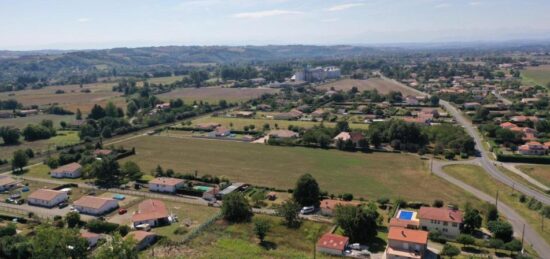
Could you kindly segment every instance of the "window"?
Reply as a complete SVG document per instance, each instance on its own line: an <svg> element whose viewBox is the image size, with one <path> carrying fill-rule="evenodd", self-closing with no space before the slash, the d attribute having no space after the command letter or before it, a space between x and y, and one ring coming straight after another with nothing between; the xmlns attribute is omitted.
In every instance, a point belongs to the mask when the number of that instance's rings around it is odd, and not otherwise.
<svg viewBox="0 0 550 259"><path fill-rule="evenodd" d="M446 226L448 225L448 222L443 222L443 225Z"/></svg>
<svg viewBox="0 0 550 259"><path fill-rule="evenodd" d="M456 223L452 223L453 228L454 227L457 227L458 224Z"/></svg>
<svg viewBox="0 0 550 259"><path fill-rule="evenodd" d="M448 229L447 228L443 228L442 231L443 232L448 232Z"/></svg>

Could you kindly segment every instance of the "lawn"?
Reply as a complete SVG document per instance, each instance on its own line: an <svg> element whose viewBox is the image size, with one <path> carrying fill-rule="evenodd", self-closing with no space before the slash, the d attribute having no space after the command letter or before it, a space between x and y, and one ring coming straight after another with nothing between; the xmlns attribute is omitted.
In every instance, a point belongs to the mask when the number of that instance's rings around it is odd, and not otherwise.
<svg viewBox="0 0 550 259"><path fill-rule="evenodd" d="M372 79L362 80L346 79L340 80L319 86L321 87L319 88L328 89L342 90L347 91L355 87L361 92L367 90L372 90L376 89L379 93L383 94L387 94L391 91L397 91L402 92L403 96L410 95L416 95L416 93L410 90L404 88L397 83L389 80L378 78L370 78Z"/></svg>
<svg viewBox="0 0 550 259"><path fill-rule="evenodd" d="M59 128L61 127L59 123L62 121L69 123L75 120L75 115L64 115L42 114L37 115L24 117L19 117L7 119L0 119L0 125L5 126L10 126L22 129L29 124L37 124L44 120L52 120L54 127Z"/></svg>
<svg viewBox="0 0 550 259"><path fill-rule="evenodd" d="M197 227L204 222L219 213L219 209L211 207L195 205L170 201L164 201L167 207L170 211L178 216L178 221L170 225L156 228L155 227L152 231L160 235L168 237L168 238L176 241L181 239L185 235L179 234L175 234L174 231L179 228L183 228L189 231Z"/></svg>
<svg viewBox="0 0 550 259"><path fill-rule="evenodd" d="M550 84L550 65L544 65L540 66L534 67L529 67L521 71L522 78L524 83L531 85L537 85L546 86L549 82Z"/></svg>
<svg viewBox="0 0 550 259"><path fill-rule="evenodd" d="M499 182L490 177L481 167L472 165L452 165L444 168L445 172L454 177L494 197L499 190L499 201L503 202L514 209L519 214L548 242L550 242L550 228L546 227L543 231L540 227L540 221L541 217L539 213L527 208L526 204L519 202L519 193L512 190L510 187Z"/></svg>
<svg viewBox="0 0 550 259"><path fill-rule="evenodd" d="M275 124L281 129L287 129L289 125L292 125L306 128L310 128L316 125L320 125L320 122L306 121L272 120L274 119L252 119L240 118L218 117L202 117L192 121L192 125L196 125L200 123L218 123L227 128L237 130L243 130L244 126L254 125L256 130L261 130L265 124L269 124L271 129L276 129ZM368 129L369 124L350 124L351 129ZM323 124L328 127L334 127L336 123L328 122L324 122Z"/></svg>
<svg viewBox="0 0 550 259"><path fill-rule="evenodd" d="M203 87L199 88L180 88L167 93L165 93L158 95L159 98L165 100L180 98L184 100L184 102L192 103L194 101L203 101L211 103L217 103L218 101L223 99L229 102L236 102L245 101L259 97L264 94L269 93L276 93L280 90L268 88L233 88L211 87Z"/></svg>
<svg viewBox="0 0 550 259"><path fill-rule="evenodd" d="M517 168L524 172L524 173L528 175L545 185L550 186L550 165L519 165L521 166L517 166Z"/></svg>
<svg viewBox="0 0 550 259"><path fill-rule="evenodd" d="M147 81L151 84L169 84L173 83L177 81L181 81L185 76L166 76L168 77L164 77L148 78ZM140 82L139 81L138 86L142 86L144 82Z"/></svg>
<svg viewBox="0 0 550 259"><path fill-rule="evenodd" d="M0 159L6 159L11 158L13 154L16 150L30 148L37 154L46 152L48 150L56 150L56 146L61 146L78 143L80 140L77 131L57 131L58 135L49 139L44 140L28 141L24 141L22 137L20 140L21 144L15 145L11 145L7 146L0 144Z"/></svg>
<svg viewBox="0 0 550 259"><path fill-rule="evenodd" d="M294 187L296 181L302 174L310 173L317 179L322 189L334 194L353 193L357 198L362 197L372 199L383 196L396 198L401 197L407 200L419 200L431 203L435 198L459 204L472 196L429 173L427 163L415 155L386 153L374 153L368 154L298 147L280 147L238 142L158 136L145 136L129 140L122 145L136 148L136 155L123 159L121 163L131 160L139 164L144 172L150 172L159 164L165 169L172 168L177 172L190 173L198 170L199 175L211 175L227 177L234 181L240 181L260 186L267 186L285 190ZM414 188L404 188L404 185L410 186Z"/></svg>

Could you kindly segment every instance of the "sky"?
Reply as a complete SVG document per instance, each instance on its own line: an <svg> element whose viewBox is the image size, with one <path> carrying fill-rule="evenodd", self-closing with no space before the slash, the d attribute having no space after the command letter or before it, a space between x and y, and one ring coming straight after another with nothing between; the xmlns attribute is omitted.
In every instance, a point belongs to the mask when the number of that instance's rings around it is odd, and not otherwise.
<svg viewBox="0 0 550 259"><path fill-rule="evenodd" d="M341 44L378 44L401 43L491 41L550 39L550 1L546 0L239 0L11 0L0 0L0 49L10 50L57 49L97 49L102 48L177 45L240 45L305 44L328 45Z"/></svg>

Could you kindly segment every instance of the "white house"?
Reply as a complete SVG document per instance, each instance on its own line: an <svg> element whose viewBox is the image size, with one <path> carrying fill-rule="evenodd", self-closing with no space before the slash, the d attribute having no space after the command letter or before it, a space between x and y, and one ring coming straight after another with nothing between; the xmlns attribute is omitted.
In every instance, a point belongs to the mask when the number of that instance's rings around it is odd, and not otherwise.
<svg viewBox="0 0 550 259"><path fill-rule="evenodd" d="M119 206L117 200L109 198L98 197L92 196L84 196L74 202L73 205L80 213L95 215L102 215L115 209Z"/></svg>
<svg viewBox="0 0 550 259"><path fill-rule="evenodd" d="M17 181L16 181L12 178L8 176L0 178L0 192L6 191L11 189L17 186Z"/></svg>
<svg viewBox="0 0 550 259"><path fill-rule="evenodd" d="M52 170L51 171L50 175L55 178L76 178L80 177L82 169L81 165L75 162L72 163L64 165Z"/></svg>
<svg viewBox="0 0 550 259"><path fill-rule="evenodd" d="M144 224L147 224L152 227L163 225L170 224L169 215L168 209L167 209L165 204L159 200L149 199L143 201L138 205L138 209L135 214L132 215L132 222L134 227Z"/></svg>
<svg viewBox="0 0 550 259"><path fill-rule="evenodd" d="M421 207L417 214L420 222L420 228L427 231L439 231L445 236L452 238L456 238L460 233L460 229L463 222L463 214L461 211L452 209L445 208L425 207Z"/></svg>
<svg viewBox="0 0 550 259"><path fill-rule="evenodd" d="M32 205L46 207L52 207L57 205L60 203L68 200L68 195L66 192L47 189L38 189L29 195L27 199L29 205Z"/></svg>
<svg viewBox="0 0 550 259"><path fill-rule="evenodd" d="M149 182L149 189L150 191L159 192L165 192L174 193L178 190L176 189L183 187L185 183L185 181L181 179L175 178L163 177L159 177L154 179Z"/></svg>

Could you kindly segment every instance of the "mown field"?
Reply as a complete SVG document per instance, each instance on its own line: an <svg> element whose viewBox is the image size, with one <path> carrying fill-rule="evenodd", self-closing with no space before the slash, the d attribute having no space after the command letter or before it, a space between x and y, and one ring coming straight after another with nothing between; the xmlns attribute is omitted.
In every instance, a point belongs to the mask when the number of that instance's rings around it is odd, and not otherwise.
<svg viewBox="0 0 550 259"><path fill-rule="evenodd" d="M227 128L232 129L239 130L243 130L244 126L254 125L256 129L261 130L265 124L269 124L271 129L275 129L277 125L281 129L287 129L289 125L297 126L306 128L310 128L317 125L321 124L320 122L306 121L292 121L284 120L262 119L231 118L225 117L210 117L202 117L198 119L192 121L192 125L196 125L200 123L218 123ZM350 124L351 129L368 129L368 124ZM322 123L328 127L334 127L336 123L327 122Z"/></svg>
<svg viewBox="0 0 550 259"><path fill-rule="evenodd" d="M546 86L549 82L550 84L550 65L544 65L540 66L534 67L529 67L521 71L522 78L524 83L531 85L539 85Z"/></svg>
<svg viewBox="0 0 550 259"><path fill-rule="evenodd" d="M132 160L139 164L143 171L150 172L159 164L165 169L171 168L178 172L190 173L198 170L199 175L225 176L234 181L240 181L256 185L274 187L281 189L293 188L300 175L310 173L317 179L322 189L334 194L353 193L357 198L361 197L372 199L380 197L403 198L409 200L419 200L429 202L438 199L460 204L472 197L441 179L428 173L428 164L417 156L404 154L377 153L367 154L297 147L279 147L239 142L158 136L144 136L119 143L127 147L135 147L137 154L120 161Z"/></svg>
<svg viewBox="0 0 550 259"><path fill-rule="evenodd" d="M244 101L256 98L267 93L275 93L279 90L268 88L233 88L211 87L203 87L199 88L180 88L167 93L165 93L158 95L159 98L165 100L180 98L186 102L201 101L212 103L217 103L218 101L223 99L229 102L235 102Z"/></svg>
<svg viewBox="0 0 550 259"><path fill-rule="evenodd" d="M541 183L545 185L550 186L550 165L521 165L516 167L526 174L530 176Z"/></svg>
<svg viewBox="0 0 550 259"><path fill-rule="evenodd" d="M403 95L417 95L414 92L409 90L402 87L398 84L392 81L384 79L378 78L370 78L372 79L363 80L345 79L333 82L319 86L320 88L327 89L331 89L348 91L353 87L357 87L358 91L372 90L376 89L380 94L386 94L392 91L397 91L402 92Z"/></svg>
<svg viewBox="0 0 550 259"><path fill-rule="evenodd" d="M15 145L10 145L8 146L4 145L0 138L0 159L10 159L15 151L21 149L31 148L36 153L41 152L45 152L48 150L55 150L57 146L62 146L77 143L80 141L77 131L57 131L58 135L49 139L45 140L29 141L24 141L22 137L20 140L21 144Z"/></svg>
<svg viewBox="0 0 550 259"><path fill-rule="evenodd" d="M0 119L0 126L10 126L22 129L29 124L37 124L44 120L52 120L55 128L59 128L61 127L59 123L62 121L69 123L75 120L75 115L65 115L43 114L34 115L25 117L20 117L5 119Z"/></svg>

